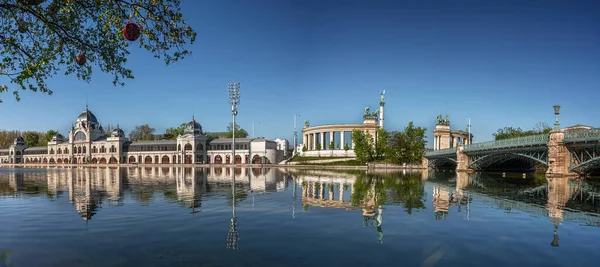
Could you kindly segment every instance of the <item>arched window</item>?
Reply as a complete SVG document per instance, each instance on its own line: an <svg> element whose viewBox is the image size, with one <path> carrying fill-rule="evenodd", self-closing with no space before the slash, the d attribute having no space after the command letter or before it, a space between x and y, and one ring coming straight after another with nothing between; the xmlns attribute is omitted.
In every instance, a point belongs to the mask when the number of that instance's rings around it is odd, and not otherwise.
<svg viewBox="0 0 600 267"><path fill-rule="evenodd" d="M75 136L75 141L82 141L86 140L86 136L85 133L81 132L77 132Z"/></svg>
<svg viewBox="0 0 600 267"><path fill-rule="evenodd" d="M54 154L54 150L52 147L50 150L50 154Z"/></svg>
<svg viewBox="0 0 600 267"><path fill-rule="evenodd" d="M92 153L97 153L98 151L97 152L97 147L93 146L95 147L92 147Z"/></svg>
<svg viewBox="0 0 600 267"><path fill-rule="evenodd" d="M21 155L21 152L20 151L16 151L16 155Z"/></svg>
<svg viewBox="0 0 600 267"><path fill-rule="evenodd" d="M106 151L104 146L101 146L100 153L105 153Z"/></svg>
<svg viewBox="0 0 600 267"><path fill-rule="evenodd" d="M178 147L178 151L181 151L181 144L179 144Z"/></svg>
<svg viewBox="0 0 600 267"><path fill-rule="evenodd" d="M58 147L57 154L61 154L62 152L60 147L59 149Z"/></svg>
<svg viewBox="0 0 600 267"><path fill-rule="evenodd" d="M78 147L77 150L78 155L80 153L82 153L82 151L81 147Z"/></svg>
<svg viewBox="0 0 600 267"><path fill-rule="evenodd" d="M64 149L64 154L69 154L69 149L67 148Z"/></svg>
<svg viewBox="0 0 600 267"><path fill-rule="evenodd" d="M184 148L185 151L190 150L192 150L192 145L188 143L188 144L185 145Z"/></svg>
<svg viewBox="0 0 600 267"><path fill-rule="evenodd" d="M202 151L203 149L203 145L201 144L197 144L196 147L197 152L198 151Z"/></svg>
<svg viewBox="0 0 600 267"><path fill-rule="evenodd" d="M116 149L114 145L111 146L111 151L109 152L113 153L116 152Z"/></svg>
<svg viewBox="0 0 600 267"><path fill-rule="evenodd" d="M85 145L82 149L83 153L86 153L86 148Z"/></svg>

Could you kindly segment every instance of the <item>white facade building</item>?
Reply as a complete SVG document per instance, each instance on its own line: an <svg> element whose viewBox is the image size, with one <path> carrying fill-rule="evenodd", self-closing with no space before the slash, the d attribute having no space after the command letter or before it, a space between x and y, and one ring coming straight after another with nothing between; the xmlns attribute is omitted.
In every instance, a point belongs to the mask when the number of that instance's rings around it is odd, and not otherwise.
<svg viewBox="0 0 600 267"><path fill-rule="evenodd" d="M235 162L232 158L232 139L218 139L210 140L204 135L201 125L193 119L185 125L184 135L177 136L177 140L131 141L126 138L124 132L118 127L107 136L93 113L86 108L78 117L75 123L69 131L68 138L58 133L45 147L27 147L23 138L20 135L8 149L0 149L0 164L233 164L274 164L282 160L277 157L277 145L275 141L262 138L249 139L245 138L236 139L236 151Z"/></svg>

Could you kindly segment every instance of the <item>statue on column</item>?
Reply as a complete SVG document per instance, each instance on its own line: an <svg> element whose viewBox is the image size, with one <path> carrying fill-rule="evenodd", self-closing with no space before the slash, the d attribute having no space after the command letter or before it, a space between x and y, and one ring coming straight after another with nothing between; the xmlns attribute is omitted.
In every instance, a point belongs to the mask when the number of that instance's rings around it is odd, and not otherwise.
<svg viewBox="0 0 600 267"><path fill-rule="evenodd" d="M449 124L449 117L450 117L447 113L443 118L441 114L436 117L436 124L447 124L445 125Z"/></svg>
<svg viewBox="0 0 600 267"><path fill-rule="evenodd" d="M310 125L309 120L305 120L304 123L304 127L306 128L310 127Z"/></svg>
<svg viewBox="0 0 600 267"><path fill-rule="evenodd" d="M384 99L385 91L386 90L384 90L380 92L380 105L382 105L382 107L385 103Z"/></svg>

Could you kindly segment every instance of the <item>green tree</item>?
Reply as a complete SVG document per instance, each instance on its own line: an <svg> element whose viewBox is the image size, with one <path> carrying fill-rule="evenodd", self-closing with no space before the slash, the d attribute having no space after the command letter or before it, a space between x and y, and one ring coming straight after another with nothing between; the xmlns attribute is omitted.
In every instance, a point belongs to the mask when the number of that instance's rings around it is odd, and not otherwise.
<svg viewBox="0 0 600 267"><path fill-rule="evenodd" d="M52 138L58 134L59 133L53 130L48 130L45 135L44 137L46 141L46 143L50 141Z"/></svg>
<svg viewBox="0 0 600 267"><path fill-rule="evenodd" d="M103 1L65 1L61 0L47 1L27 0L29 1L5 0L0 3L0 45L4 59L0 63L0 76L10 84L0 84L0 93L11 90L17 101L20 101L19 90L28 90L53 94L46 82L59 72L74 76L87 82L91 80L92 68L112 75L114 85L124 85L123 79L134 79L133 72L126 67L127 58L130 53L129 46L137 46L148 51L156 58L163 59L167 65L179 61L192 53L184 47L195 41L196 34L186 23L181 13L180 0L125 0ZM124 39L123 26L130 21L139 25L141 32L138 40L134 43ZM73 63L76 57L87 59L81 65ZM44 2L37 5L31 2Z"/></svg>
<svg viewBox="0 0 600 267"><path fill-rule="evenodd" d="M332 141L330 141L329 145L329 149L332 150L334 149L334 142Z"/></svg>
<svg viewBox="0 0 600 267"><path fill-rule="evenodd" d="M27 131L22 134L22 136L25 140L26 145L29 147L34 147L39 145L39 139L40 135L38 133L31 131Z"/></svg>
<svg viewBox="0 0 600 267"><path fill-rule="evenodd" d="M368 133L364 133L359 130L352 130L352 140L354 143L354 150L356 157L357 161L361 163L365 163L373 160L374 156L374 140L372 135Z"/></svg>
<svg viewBox="0 0 600 267"><path fill-rule="evenodd" d="M102 127L104 131L104 135L107 137L110 137L112 133L113 130L117 128L115 127L111 124L107 124Z"/></svg>
<svg viewBox="0 0 600 267"><path fill-rule="evenodd" d="M169 140L174 140L179 136L184 134L185 126L186 125L185 123L181 123L178 127L175 128L171 127L166 129L163 138Z"/></svg>
<svg viewBox="0 0 600 267"><path fill-rule="evenodd" d="M390 161L398 163L417 163L421 161L425 148L426 141L425 140L425 136L426 128L422 127L415 127L412 121L405 127L404 131L400 132L395 131L390 133L388 144L387 157Z"/></svg>
<svg viewBox="0 0 600 267"><path fill-rule="evenodd" d="M547 123L543 122L538 122L533 129L529 130L524 130L519 127L505 127L498 129L496 133L492 134L495 140L501 140L533 135L542 134L549 134L552 129L548 125Z"/></svg>
<svg viewBox="0 0 600 267"><path fill-rule="evenodd" d="M306 152L308 149L306 145L304 145L302 149L303 152Z"/></svg>
<svg viewBox="0 0 600 267"><path fill-rule="evenodd" d="M316 145L316 150L320 151L321 149L321 145L322 144L318 143Z"/></svg>
<svg viewBox="0 0 600 267"><path fill-rule="evenodd" d="M139 125L135 127L135 129L130 132L129 137L131 140L138 141L144 141L151 140L155 139L153 134L155 130L156 129L151 127L147 124L142 124L144 125Z"/></svg>
<svg viewBox="0 0 600 267"><path fill-rule="evenodd" d="M388 147L387 143L389 138L389 132L381 128L380 127L377 131L377 142L375 146L375 158L377 159L381 159L388 154L387 149L388 151Z"/></svg>
<svg viewBox="0 0 600 267"><path fill-rule="evenodd" d="M21 133L18 131L11 131L3 130L1 131L0 132L0 148L6 148L10 146L19 135Z"/></svg>
<svg viewBox="0 0 600 267"><path fill-rule="evenodd" d="M236 123L235 128L235 137L238 138L246 138L248 135L249 134L245 131L247 130L242 129L239 124ZM227 133L227 138L232 138L233 136L233 123L229 123L229 124L227 128L228 135Z"/></svg>
<svg viewBox="0 0 600 267"><path fill-rule="evenodd" d="M350 148L351 147L347 144L344 144L344 145L343 149L347 152Z"/></svg>

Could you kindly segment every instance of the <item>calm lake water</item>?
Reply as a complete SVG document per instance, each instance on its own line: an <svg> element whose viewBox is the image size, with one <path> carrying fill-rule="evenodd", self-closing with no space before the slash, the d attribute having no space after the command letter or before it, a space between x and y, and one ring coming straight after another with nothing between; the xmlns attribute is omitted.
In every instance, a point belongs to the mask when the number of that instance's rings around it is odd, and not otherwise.
<svg viewBox="0 0 600 267"><path fill-rule="evenodd" d="M150 168L0 169L0 266L461 266L598 266L600 258L600 184L592 180L547 179L543 176L508 174L404 173L341 172L264 169L196 168ZM236 178L232 187L233 172Z"/></svg>

